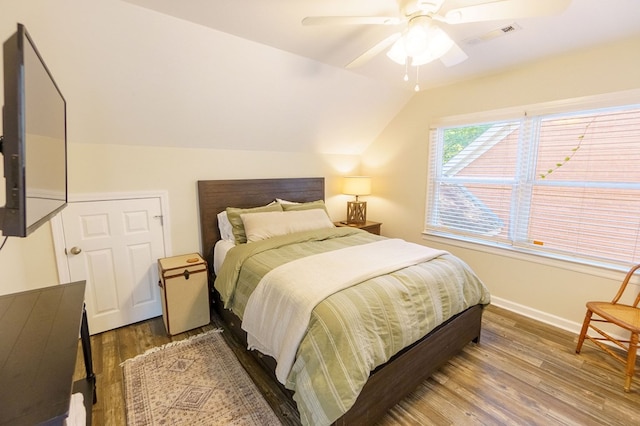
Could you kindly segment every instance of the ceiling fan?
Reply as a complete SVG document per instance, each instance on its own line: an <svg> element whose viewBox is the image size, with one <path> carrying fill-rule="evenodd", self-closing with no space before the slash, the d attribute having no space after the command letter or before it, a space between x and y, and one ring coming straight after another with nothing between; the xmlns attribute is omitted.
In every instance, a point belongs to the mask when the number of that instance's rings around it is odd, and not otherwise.
<svg viewBox="0 0 640 426"><path fill-rule="evenodd" d="M387 56L395 62L403 65L416 67L438 59L446 66L453 66L467 59L467 55L439 25L455 25L474 22L544 16L558 14L565 10L572 0L462 0L398 0L399 12L397 16L325 16L307 17L302 20L302 25L381 25L402 26L400 30L380 41L349 63L345 68L355 68L363 65L388 48ZM450 7L446 7L449 2L454 5ZM455 7L462 4L468 5Z"/></svg>

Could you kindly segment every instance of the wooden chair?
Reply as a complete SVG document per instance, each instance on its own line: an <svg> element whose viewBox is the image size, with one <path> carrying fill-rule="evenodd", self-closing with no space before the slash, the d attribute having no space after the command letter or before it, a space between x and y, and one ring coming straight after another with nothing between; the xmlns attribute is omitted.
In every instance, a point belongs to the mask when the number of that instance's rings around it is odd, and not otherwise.
<svg viewBox="0 0 640 426"><path fill-rule="evenodd" d="M640 268L640 263L629 270L616 295L611 302L590 301L586 303L587 310L575 353L580 353L585 338L589 340L619 361L626 365L626 377L624 391L629 392L634 374L640 327L640 309L638 305L640 301L640 291L632 306L618 303L634 273ZM602 322L614 324L630 332L630 340L619 340L592 324L594 322ZM607 340L619 346L627 352L626 360L600 341ZM589 327L598 333L603 337L594 337L587 334ZM600 317L592 319L593 313Z"/></svg>

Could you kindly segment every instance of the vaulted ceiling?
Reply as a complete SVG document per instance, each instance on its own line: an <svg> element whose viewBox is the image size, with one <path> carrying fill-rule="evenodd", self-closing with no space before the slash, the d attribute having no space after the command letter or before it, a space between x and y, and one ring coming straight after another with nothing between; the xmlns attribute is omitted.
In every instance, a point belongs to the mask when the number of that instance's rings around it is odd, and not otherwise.
<svg viewBox="0 0 640 426"><path fill-rule="evenodd" d="M131 3L159 12L330 65L342 68L385 37L402 29L404 25L340 25L304 26L301 21L308 16L400 16L399 5L395 0L217 0L125 0ZM423 89L493 72L542 58L625 38L640 33L640 2L636 0L573 0L562 13L549 16L492 20L454 25L440 24L468 55L468 60L451 67L445 67L439 60L420 67L420 85ZM413 88L414 75L408 84L403 81L404 67L391 61L382 53L352 72L409 90ZM487 2L487 0L445 0L441 11ZM514 29L504 32L504 28Z"/></svg>
<svg viewBox="0 0 640 426"><path fill-rule="evenodd" d="M393 0L101 0L63 0L52 4L0 0L6 3L0 15L0 28L7 37L15 28L15 22L25 22L67 98L71 142L203 148L210 149L324 153L358 155L368 148L415 95L412 82L403 82L404 66L391 62L383 52L358 68L346 69L346 65L398 27L371 25L306 26L301 23L306 16L398 16L398 4ZM551 16L500 20L456 25L441 24L468 56L467 60L448 69L438 60L420 67L420 86L423 90L521 66L533 61L640 35L640 0L572 0L564 12ZM487 0L445 0L443 9L478 4ZM517 29L494 38L492 31L507 26ZM497 0L501 3L524 0Z"/></svg>

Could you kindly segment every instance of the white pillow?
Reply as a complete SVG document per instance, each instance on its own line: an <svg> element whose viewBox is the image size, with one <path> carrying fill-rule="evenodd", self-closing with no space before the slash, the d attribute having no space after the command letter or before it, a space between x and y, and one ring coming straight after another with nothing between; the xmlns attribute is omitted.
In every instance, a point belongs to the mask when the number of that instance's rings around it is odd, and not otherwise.
<svg viewBox="0 0 640 426"><path fill-rule="evenodd" d="M287 205L295 204L299 204L301 203L286 200L278 198L274 201L280 204L289 204Z"/></svg>
<svg viewBox="0 0 640 426"><path fill-rule="evenodd" d="M309 209L311 210L265 212L241 214L242 219L247 237L247 242L252 242L261 240L276 236L297 232L334 227L329 217L323 209Z"/></svg>
<svg viewBox="0 0 640 426"><path fill-rule="evenodd" d="M221 239L223 240L235 242L235 238L233 234L233 229L231 224L228 218L226 210L217 215L218 221L218 225L220 233Z"/></svg>

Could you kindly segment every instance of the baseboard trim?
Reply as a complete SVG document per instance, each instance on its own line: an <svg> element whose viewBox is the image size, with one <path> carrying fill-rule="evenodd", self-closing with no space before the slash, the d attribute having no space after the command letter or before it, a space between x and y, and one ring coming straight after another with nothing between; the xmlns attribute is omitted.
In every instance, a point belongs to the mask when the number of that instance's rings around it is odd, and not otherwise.
<svg viewBox="0 0 640 426"><path fill-rule="evenodd" d="M545 312L498 297L492 296L491 303L499 307L541 322L564 330L576 334L576 340L580 333L582 327L582 323L577 323ZM621 336L619 333L608 331L608 333L620 340L628 339L628 337ZM610 341L604 341L604 343L609 345L614 346Z"/></svg>
<svg viewBox="0 0 640 426"><path fill-rule="evenodd" d="M536 309L501 298L492 295L491 303L497 306L539 321L579 335L583 323L577 323Z"/></svg>

